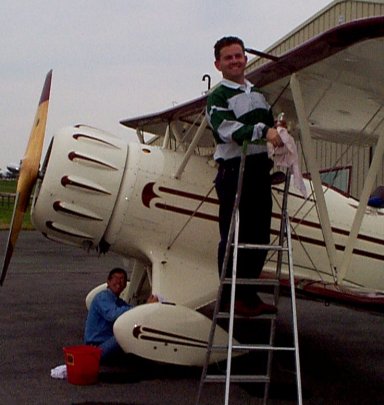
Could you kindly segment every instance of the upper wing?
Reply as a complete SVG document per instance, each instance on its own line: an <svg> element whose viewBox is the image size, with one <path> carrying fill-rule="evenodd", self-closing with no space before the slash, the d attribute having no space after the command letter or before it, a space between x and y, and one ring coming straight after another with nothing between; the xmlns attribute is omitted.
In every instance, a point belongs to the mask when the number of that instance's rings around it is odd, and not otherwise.
<svg viewBox="0 0 384 405"><path fill-rule="evenodd" d="M121 124L134 129L140 132L144 132L161 137L166 135L168 127L172 131L174 136L178 142L186 145L190 144L196 131L203 122L207 96L205 95L161 112L133 118L131 119L122 120ZM207 127L197 146L208 147L214 147L214 142L210 131Z"/></svg>
<svg viewBox="0 0 384 405"><path fill-rule="evenodd" d="M382 56L384 49L384 16L352 21L332 29L316 37L297 48L279 57L278 61L269 63L249 74L250 80L262 89L265 95L274 106L275 112L284 111L291 122L293 133L297 122L296 111L289 85L291 74L296 73L300 83L312 136L344 143L356 143L367 145L375 144L378 136L383 130L384 110L384 78L382 64Z"/></svg>
<svg viewBox="0 0 384 405"><path fill-rule="evenodd" d="M384 52L384 16L357 20L344 24L325 32L271 61L249 72L247 78L262 90L276 114L282 112L286 114L288 128L293 135L300 136L303 153L307 158L306 165L310 173L315 196L317 210L330 267L336 281L341 284L348 273L364 216L366 206L374 184L374 180L380 168L384 151L384 71L382 65L382 56ZM335 142L360 145L374 145L373 154L360 196L360 203L355 215L351 221L343 247L342 257L338 255L326 202L324 197L313 145L309 140L311 136ZM168 147L172 139L176 139L176 146L189 146L183 165L196 146L213 146L213 138L203 119L206 95L184 104L157 114L121 121L126 126L161 136L165 136L163 146ZM179 167L178 176L184 168Z"/></svg>
<svg viewBox="0 0 384 405"><path fill-rule="evenodd" d="M277 61L271 61L249 73L246 77L262 90L276 113L284 111L289 119L291 132L295 133L298 121L289 85L291 74L296 73L300 81L304 100L313 136L345 142L358 142L362 144L372 144L376 142L378 134L383 131L384 113L382 107L384 103L384 79L382 63L382 56L384 52L384 16L358 20L341 25L313 38L302 45L278 57ZM197 129L202 122L206 100L206 95L162 112L121 121L122 125L141 131L160 136L165 136L168 127L179 143L190 144ZM209 129L205 129L203 134L199 139L197 146L213 146L213 140Z"/></svg>

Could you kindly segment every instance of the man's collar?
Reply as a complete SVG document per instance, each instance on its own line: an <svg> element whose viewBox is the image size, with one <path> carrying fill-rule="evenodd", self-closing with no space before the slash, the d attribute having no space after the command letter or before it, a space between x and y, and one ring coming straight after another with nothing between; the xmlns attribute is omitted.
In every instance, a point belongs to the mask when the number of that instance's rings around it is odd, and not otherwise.
<svg viewBox="0 0 384 405"><path fill-rule="evenodd" d="M222 84L227 87L234 89L240 89L245 90L248 88L254 87L253 86L253 84L249 81L246 78L244 84L242 84L228 80L229 79L222 79L221 84Z"/></svg>

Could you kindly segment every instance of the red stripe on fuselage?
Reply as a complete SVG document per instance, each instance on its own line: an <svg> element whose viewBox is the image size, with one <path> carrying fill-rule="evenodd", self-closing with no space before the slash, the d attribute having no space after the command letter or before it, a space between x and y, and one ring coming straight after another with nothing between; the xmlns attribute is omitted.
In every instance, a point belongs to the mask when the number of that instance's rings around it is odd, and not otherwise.
<svg viewBox="0 0 384 405"><path fill-rule="evenodd" d="M189 216L193 216L202 219L218 222L218 216L205 213L175 206L162 202L155 202L154 206L157 208L176 213ZM181 197L191 200L201 201L218 205L219 203L217 198L213 198L180 190L162 186L159 186L158 190L164 193ZM162 198L154 190L155 182L152 182L145 185L142 192L142 202L149 209L151 201L155 198ZM292 239L305 243L322 247L325 247L325 241L301 235L292 234ZM384 255L381 254L355 248L353 251L354 254L379 260L384 260ZM321 230L320 224L318 223L298 218L290 217L291 222L299 224L309 228ZM359 234L358 239L375 244L382 245L383 241L379 239L365 235ZM349 235L349 231L339 228L332 227L332 231L336 234L347 236ZM340 244L336 244L335 248L340 251L345 251L345 246ZM282 217L280 214L274 213L273 217L278 219ZM279 232L272 229L271 234L278 235Z"/></svg>

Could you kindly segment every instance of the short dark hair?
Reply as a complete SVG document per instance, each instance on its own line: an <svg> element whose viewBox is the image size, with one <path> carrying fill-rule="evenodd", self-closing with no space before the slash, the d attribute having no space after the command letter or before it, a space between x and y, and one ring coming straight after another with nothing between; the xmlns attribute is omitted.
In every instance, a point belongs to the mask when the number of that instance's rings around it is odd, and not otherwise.
<svg viewBox="0 0 384 405"><path fill-rule="evenodd" d="M109 272L108 276L108 280L109 280L116 274L124 274L126 281L128 278L127 273L124 269L120 268L114 268Z"/></svg>
<svg viewBox="0 0 384 405"><path fill-rule="evenodd" d="M236 44L240 45L244 53L245 49L244 44L242 40L240 38L233 36L228 36L222 38L218 40L214 46L214 52L215 60L219 60L220 58L220 53L222 48L228 46L235 44Z"/></svg>

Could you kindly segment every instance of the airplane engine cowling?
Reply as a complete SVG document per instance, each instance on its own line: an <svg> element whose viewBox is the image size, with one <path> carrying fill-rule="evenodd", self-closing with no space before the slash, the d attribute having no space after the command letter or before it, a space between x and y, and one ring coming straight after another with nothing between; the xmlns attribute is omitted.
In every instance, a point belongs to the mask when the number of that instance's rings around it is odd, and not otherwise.
<svg viewBox="0 0 384 405"><path fill-rule="evenodd" d="M100 241L107 227L115 205L127 159L128 144L122 140L106 132L87 126L81 125L62 129L52 140L42 170L42 179L37 182L31 214L33 225L49 238L69 244L90 248L96 247Z"/></svg>

